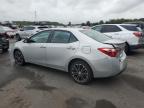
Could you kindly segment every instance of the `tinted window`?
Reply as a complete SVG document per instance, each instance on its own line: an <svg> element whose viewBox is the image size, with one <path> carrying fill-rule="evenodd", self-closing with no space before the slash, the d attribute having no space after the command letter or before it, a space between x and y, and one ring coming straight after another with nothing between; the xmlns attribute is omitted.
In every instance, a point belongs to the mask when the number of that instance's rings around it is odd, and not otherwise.
<svg viewBox="0 0 144 108"><path fill-rule="evenodd" d="M36 28L34 27L24 27L23 30L34 30Z"/></svg>
<svg viewBox="0 0 144 108"><path fill-rule="evenodd" d="M115 25L103 25L101 32L103 33L110 32L117 32L121 31L121 29Z"/></svg>
<svg viewBox="0 0 144 108"><path fill-rule="evenodd" d="M99 42L104 42L111 39L112 38L110 38L105 35L94 30L80 30L80 32L81 32L87 36Z"/></svg>
<svg viewBox="0 0 144 108"><path fill-rule="evenodd" d="M51 33L51 31L43 31L45 32L41 32L37 34L32 37L31 38L30 40L35 43L47 43L49 37Z"/></svg>
<svg viewBox="0 0 144 108"><path fill-rule="evenodd" d="M49 28L45 26L41 26L39 27L38 28L38 29L43 30Z"/></svg>
<svg viewBox="0 0 144 108"><path fill-rule="evenodd" d="M70 39L69 40L70 43L78 41L74 35L71 35Z"/></svg>
<svg viewBox="0 0 144 108"><path fill-rule="evenodd" d="M130 25L121 25L122 27L130 31L139 31L139 30L136 26Z"/></svg>
<svg viewBox="0 0 144 108"><path fill-rule="evenodd" d="M102 26L96 26L91 29L101 32Z"/></svg>
<svg viewBox="0 0 144 108"><path fill-rule="evenodd" d="M68 43L71 35L71 33L64 31L54 31L53 38L52 36L51 42L54 43Z"/></svg>

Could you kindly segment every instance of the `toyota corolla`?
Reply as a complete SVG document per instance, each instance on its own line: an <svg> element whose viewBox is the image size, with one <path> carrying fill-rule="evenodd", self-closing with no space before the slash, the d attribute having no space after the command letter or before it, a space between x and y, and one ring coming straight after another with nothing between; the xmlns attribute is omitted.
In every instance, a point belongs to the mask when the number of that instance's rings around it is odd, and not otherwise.
<svg viewBox="0 0 144 108"><path fill-rule="evenodd" d="M93 30L88 29L58 28L46 30L38 33L24 40L22 40L16 43L14 47L13 53L15 61L15 63L19 65L23 65L26 63L32 63L61 70L68 72L69 72L74 81L80 84L87 84L94 78L101 78L112 77L118 75L123 72L126 68L127 64L126 59L126 54L124 53L125 43L126 42L110 38L105 35Z"/></svg>

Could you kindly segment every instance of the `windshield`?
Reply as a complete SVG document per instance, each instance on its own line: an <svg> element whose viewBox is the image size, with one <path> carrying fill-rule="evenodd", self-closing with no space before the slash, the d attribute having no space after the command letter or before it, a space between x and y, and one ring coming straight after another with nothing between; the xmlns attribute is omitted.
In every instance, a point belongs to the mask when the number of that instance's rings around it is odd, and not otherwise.
<svg viewBox="0 0 144 108"><path fill-rule="evenodd" d="M26 30L34 30L36 28L34 27L25 27L23 28L24 32Z"/></svg>
<svg viewBox="0 0 144 108"><path fill-rule="evenodd" d="M105 35L94 30L89 30L91 29L87 30L80 30L80 32L95 40L99 42L104 42L110 40L111 38Z"/></svg>

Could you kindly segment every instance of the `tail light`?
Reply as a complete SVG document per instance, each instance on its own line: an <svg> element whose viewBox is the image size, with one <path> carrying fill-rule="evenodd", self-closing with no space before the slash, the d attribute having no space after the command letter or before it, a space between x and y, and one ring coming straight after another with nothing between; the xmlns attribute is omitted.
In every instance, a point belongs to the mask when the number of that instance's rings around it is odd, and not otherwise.
<svg viewBox="0 0 144 108"><path fill-rule="evenodd" d="M134 32L133 34L137 37L141 37L142 36L142 32Z"/></svg>
<svg viewBox="0 0 144 108"><path fill-rule="evenodd" d="M119 55L119 50L112 48L98 48L98 50L107 55L111 57L117 57L118 53Z"/></svg>

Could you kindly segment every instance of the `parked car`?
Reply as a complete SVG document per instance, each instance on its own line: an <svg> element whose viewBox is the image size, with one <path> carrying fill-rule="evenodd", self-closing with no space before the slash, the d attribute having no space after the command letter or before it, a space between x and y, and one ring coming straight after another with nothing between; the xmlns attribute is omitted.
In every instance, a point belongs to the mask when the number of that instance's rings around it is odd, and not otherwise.
<svg viewBox="0 0 144 108"><path fill-rule="evenodd" d="M0 33L2 33L6 34L8 38L14 38L16 34L15 30L12 29L8 27L4 26L0 26Z"/></svg>
<svg viewBox="0 0 144 108"><path fill-rule="evenodd" d="M5 35L0 33L0 52L8 51L9 47L9 40L7 39Z"/></svg>
<svg viewBox="0 0 144 108"><path fill-rule="evenodd" d="M101 25L98 25L91 28L93 29L102 33L103 33L108 36L112 38L126 41L126 45L125 49L126 53L127 53L132 50L134 49L143 48L144 44L144 37L141 31L139 31L139 29L135 26L137 25L131 24L105 24Z"/></svg>
<svg viewBox="0 0 144 108"><path fill-rule="evenodd" d="M24 39L37 33L43 30L45 30L49 28L46 26L26 26L21 29L16 33L16 38L19 42L21 39Z"/></svg>
<svg viewBox="0 0 144 108"><path fill-rule="evenodd" d="M138 27L142 29L143 33L144 31L144 22L140 21L137 21L133 22L126 22L123 24L134 24Z"/></svg>
<svg viewBox="0 0 144 108"><path fill-rule="evenodd" d="M63 28L59 29L54 28L56 29L51 29L40 32L24 40L17 42L14 47L13 53L15 61L16 64L23 65L28 62L53 68L62 70L70 73L72 77L77 83L82 84L86 84L92 80L93 78L108 77L116 76L125 70L127 64L126 61L126 54L124 53L125 41L118 40L110 38L105 35L90 29L85 29Z"/></svg>

